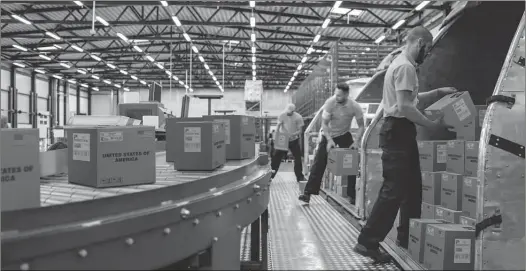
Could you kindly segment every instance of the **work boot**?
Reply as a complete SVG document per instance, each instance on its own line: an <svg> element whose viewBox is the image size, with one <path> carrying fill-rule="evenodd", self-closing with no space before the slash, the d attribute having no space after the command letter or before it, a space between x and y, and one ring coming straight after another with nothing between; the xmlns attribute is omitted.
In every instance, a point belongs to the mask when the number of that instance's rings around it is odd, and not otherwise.
<svg viewBox="0 0 526 271"><path fill-rule="evenodd" d="M304 201L302 202L309 203L310 201L310 195L305 193L299 196L299 200Z"/></svg>
<svg viewBox="0 0 526 271"><path fill-rule="evenodd" d="M380 264L387 263L391 261L391 257L389 254L381 252L379 248L375 249L368 249L364 246L360 244L358 244L354 247L353 251L365 257L372 258L374 262L372 263L376 264Z"/></svg>

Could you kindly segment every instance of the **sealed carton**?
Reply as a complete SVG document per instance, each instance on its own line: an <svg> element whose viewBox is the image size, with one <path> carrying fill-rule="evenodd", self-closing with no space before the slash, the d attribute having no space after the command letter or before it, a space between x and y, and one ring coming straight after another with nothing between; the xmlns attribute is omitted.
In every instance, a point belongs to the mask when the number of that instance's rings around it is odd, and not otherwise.
<svg viewBox="0 0 526 271"><path fill-rule="evenodd" d="M175 143L176 156L174 165L176 170L187 171L211 171L223 165L226 161L224 124L213 121L203 121L201 122L177 122L175 125L176 132Z"/></svg>
<svg viewBox="0 0 526 271"><path fill-rule="evenodd" d="M194 117L190 118L167 118L166 121L166 128L165 126L166 134L166 161L169 162L174 162L176 157L177 153L175 149L175 142L176 134L175 123L180 122L184 122L201 121L205 120L201 117Z"/></svg>
<svg viewBox="0 0 526 271"><path fill-rule="evenodd" d="M444 117L443 119L445 124L450 125L454 127L460 127L465 125L471 122L475 119L477 112L472 100L468 92L458 92L448 95L444 96L444 97L429 107L425 110L425 114L431 119L435 119L443 115Z"/></svg>
<svg viewBox="0 0 526 271"><path fill-rule="evenodd" d="M421 213L421 218L429 219L433 219L435 218L436 206L425 202L422 202Z"/></svg>
<svg viewBox="0 0 526 271"><path fill-rule="evenodd" d="M1 129L1 147L1 205L2 211L7 211L30 208L40 207L40 175L39 152L39 133L38 129Z"/></svg>
<svg viewBox="0 0 526 271"><path fill-rule="evenodd" d="M435 172L442 171L446 171L447 146L447 141L419 141L418 144L419 153L420 161L420 167L422 171Z"/></svg>
<svg viewBox="0 0 526 271"><path fill-rule="evenodd" d="M359 151L345 148L335 148L331 149L328 155L328 160L327 169L331 172L336 176L354 175L358 175L359 159Z"/></svg>
<svg viewBox="0 0 526 271"><path fill-rule="evenodd" d="M338 186L347 186L348 184L348 180L347 176L338 176L334 177L335 184Z"/></svg>
<svg viewBox="0 0 526 271"><path fill-rule="evenodd" d="M111 127L74 127L66 129L68 140L68 182L98 188L146 184L154 183L156 179L156 148L154 127L144 126L113 126Z"/></svg>
<svg viewBox="0 0 526 271"><path fill-rule="evenodd" d="M477 202L478 188L479 190L480 184L479 179L474 177L464 177L463 181L462 196L462 210L465 214L465 217L476 218Z"/></svg>
<svg viewBox="0 0 526 271"><path fill-rule="evenodd" d="M464 216L460 216L460 224L464 226L467 226L475 228L477 223L476 224L476 220L473 218Z"/></svg>
<svg viewBox="0 0 526 271"><path fill-rule="evenodd" d="M451 210L441 206L436 206L435 211L435 219L438 219L446 221L450 223L457 224L460 220L460 216L462 215L462 211Z"/></svg>
<svg viewBox="0 0 526 271"><path fill-rule="evenodd" d="M289 133L283 132L284 131L280 131L275 133L274 146L275 149L277 150L281 150L288 151L289 147L289 137L290 137Z"/></svg>
<svg viewBox="0 0 526 271"><path fill-rule="evenodd" d="M462 211L462 196L463 180L463 176L459 174L452 173L446 172L442 172L442 182L441 186L442 190L440 198L441 202L441 206L453 210Z"/></svg>
<svg viewBox="0 0 526 271"><path fill-rule="evenodd" d="M411 219L410 221L409 234L408 251L412 259L420 263L423 263L423 259L425 246L426 226L430 224L442 224L447 222L442 220L430 219Z"/></svg>
<svg viewBox="0 0 526 271"><path fill-rule="evenodd" d="M448 172L455 173L463 175L465 170L465 141L461 140L452 140L447 142L447 152L446 171Z"/></svg>
<svg viewBox="0 0 526 271"><path fill-rule="evenodd" d="M473 228L460 225L444 224L427 224L424 257L424 266L429 270L474 270L474 254L475 232Z"/></svg>
<svg viewBox="0 0 526 271"><path fill-rule="evenodd" d="M469 123L459 127L456 127L455 131L456 133L456 138L459 139L473 141L480 139L481 131L486 112L487 106L485 105L475 105L477 112L475 119Z"/></svg>
<svg viewBox="0 0 526 271"><path fill-rule="evenodd" d="M255 157L255 136L256 132L255 127L255 118L251 116L239 115L214 115L210 116L202 116L208 120L216 120L221 122L224 124L226 151L226 160L239 160L251 158Z"/></svg>
<svg viewBox="0 0 526 271"><path fill-rule="evenodd" d="M477 141L466 141L465 144L465 158L464 167L465 165L464 175L467 176L473 177L477 177L478 164L478 160L479 142Z"/></svg>
<svg viewBox="0 0 526 271"><path fill-rule="evenodd" d="M335 191L338 196L343 197L348 197L347 192L347 186L336 185L335 188L336 188Z"/></svg>
<svg viewBox="0 0 526 271"><path fill-rule="evenodd" d="M442 192L441 188L442 176L442 172L422 172L422 201L428 203L432 205L440 205L441 201L440 197Z"/></svg>

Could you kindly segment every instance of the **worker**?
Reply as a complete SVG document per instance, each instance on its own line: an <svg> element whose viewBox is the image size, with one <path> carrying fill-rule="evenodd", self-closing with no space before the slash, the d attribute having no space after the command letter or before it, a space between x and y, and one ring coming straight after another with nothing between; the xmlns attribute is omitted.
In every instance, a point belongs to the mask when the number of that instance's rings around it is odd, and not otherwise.
<svg viewBox="0 0 526 271"><path fill-rule="evenodd" d="M364 133L364 122L362 108L357 102L349 98L349 86L345 83L340 83L336 85L335 93L332 97L328 98L322 108L322 138L317 148L306 186L303 194L299 196L299 200L309 203L311 195L318 195L321 187L322 178L326 169L328 157L328 153L331 149L336 147L357 149ZM359 127L356 140L354 141L350 132L351 124L355 117ZM355 192L356 176L348 176L348 185L353 187L348 190L352 191L350 197L355 198Z"/></svg>
<svg viewBox="0 0 526 271"><path fill-rule="evenodd" d="M418 93L419 88L417 70L417 65L420 65L431 48L433 39L432 35L425 27L416 27L409 31L406 38L406 46L400 54L390 64L385 75L383 87L383 99L381 103L383 110L384 121L379 132L379 145L383 152L382 155L383 183L376 201L366 223L359 236L358 243L353 250L361 255L372 258L377 262L383 262L390 261L390 256L379 251L379 246L393 226L397 214L400 208L400 221L398 229L397 244L401 247L407 248L408 242L409 219L421 217L422 190L422 183L418 150L416 138L417 133L415 124L422 126L432 131L451 127L445 125L441 118L432 121L427 118L417 109L417 105L433 103L445 95L456 92L455 88L442 88L423 93Z"/></svg>
<svg viewBox="0 0 526 271"><path fill-rule="evenodd" d="M285 110L278 118L278 124L276 130L278 133L282 131L289 134L288 148L294 157L294 171L297 182L303 181L304 177L302 169L302 159L300 141L300 137L304 123L302 116L299 113L295 112L295 104L288 104ZM288 155L288 151L284 150L275 149L271 162L272 173L271 178L274 178L284 157Z"/></svg>

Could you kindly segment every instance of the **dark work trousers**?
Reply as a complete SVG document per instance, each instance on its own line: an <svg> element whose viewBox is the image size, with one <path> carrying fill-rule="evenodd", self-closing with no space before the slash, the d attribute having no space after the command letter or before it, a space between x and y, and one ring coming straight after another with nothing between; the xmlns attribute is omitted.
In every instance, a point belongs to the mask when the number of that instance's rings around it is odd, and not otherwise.
<svg viewBox="0 0 526 271"><path fill-rule="evenodd" d="M325 172L327 164L328 157L327 146L328 142L324 135L322 137L321 142L320 142L314 158L313 165L312 163L308 181L306 185L304 193L311 195L318 195L321 187L322 178ZM348 148L354 143L351 133L346 133L346 134L333 138L334 141L338 147L343 148ZM348 190L347 192L349 197L355 198L356 176L347 176L348 182Z"/></svg>
<svg viewBox="0 0 526 271"><path fill-rule="evenodd" d="M399 208L400 210L400 220L397 238L401 245L407 247L408 240L409 222L410 218L420 218L421 214L422 194L422 183L418 149L416 139L416 128L413 122L403 118L386 117L385 121L381 128L379 136L380 146L382 150L383 184L366 224L362 230L357 242L369 249L377 249L391 229L396 218Z"/></svg>
<svg viewBox="0 0 526 271"><path fill-rule="evenodd" d="M289 148L294 158L294 170L296 177L297 181L303 181L304 177L302 170L302 160L300 142L299 138L289 142ZM271 164L271 168L274 172L272 174L271 178L274 178L277 172L282 161L287 155L288 151L283 150L275 149L272 157Z"/></svg>

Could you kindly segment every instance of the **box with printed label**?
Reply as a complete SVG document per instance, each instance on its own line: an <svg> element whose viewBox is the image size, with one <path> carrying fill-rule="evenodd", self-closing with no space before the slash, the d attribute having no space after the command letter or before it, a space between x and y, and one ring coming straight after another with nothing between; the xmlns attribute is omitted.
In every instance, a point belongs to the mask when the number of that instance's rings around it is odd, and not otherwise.
<svg viewBox="0 0 526 271"><path fill-rule="evenodd" d="M238 160L252 158L255 156L255 118L251 116L241 115L213 115L211 116L203 116L205 119L223 122L225 131L226 159L229 160Z"/></svg>
<svg viewBox="0 0 526 271"><path fill-rule="evenodd" d="M458 211L462 210L462 197L463 177L462 175L448 172L442 172L442 181L441 188L442 192L440 197L441 201L441 206L449 209Z"/></svg>
<svg viewBox="0 0 526 271"><path fill-rule="evenodd" d="M224 126L222 122L210 121L203 121L201 122L179 122L175 124L176 133L175 142L175 147L177 154L174 164L176 170L187 171L211 171L223 165L226 161L225 138Z"/></svg>
<svg viewBox="0 0 526 271"><path fill-rule="evenodd" d="M424 171L420 174L422 174L422 201L434 205L440 205L441 201L440 197L442 192L441 191L442 172L428 172Z"/></svg>
<svg viewBox="0 0 526 271"><path fill-rule="evenodd" d="M464 216L460 216L460 224L466 226L472 227L476 227L476 220L473 218Z"/></svg>
<svg viewBox="0 0 526 271"><path fill-rule="evenodd" d="M424 257L424 266L429 270L474 270L474 254L475 232L473 228L465 226L452 224L428 224L426 230Z"/></svg>
<svg viewBox="0 0 526 271"><path fill-rule="evenodd" d="M446 170L447 146L447 141L418 141L418 145L420 161L420 167L422 171L437 172Z"/></svg>
<svg viewBox="0 0 526 271"><path fill-rule="evenodd" d="M431 119L433 120L443 115L443 120L445 124L450 125L454 127L460 127L465 125L469 123L475 119L476 115L476 109L470 96L468 92L458 92L446 96L430 106L425 110L425 114Z"/></svg>
<svg viewBox="0 0 526 271"><path fill-rule="evenodd" d="M1 129L1 137L0 141L1 155L1 207L2 211L7 211L30 208L40 207L40 172L39 149L39 133L38 129Z"/></svg>
<svg viewBox="0 0 526 271"><path fill-rule="evenodd" d="M434 219L435 217L435 213L436 205L431 204L424 202L422 202L421 211L421 218L430 219Z"/></svg>
<svg viewBox="0 0 526 271"><path fill-rule="evenodd" d="M461 140L452 140L447 143L447 152L446 171L448 172L455 173L463 175L465 171L465 141Z"/></svg>
<svg viewBox="0 0 526 271"><path fill-rule="evenodd" d="M464 164L465 168L464 175L466 176L477 177L478 164L478 160L479 142L477 141L466 141L465 144L465 162Z"/></svg>
<svg viewBox="0 0 526 271"><path fill-rule="evenodd" d="M176 136L175 123L180 122L198 121L203 121L205 120L201 117L193 117L189 118L167 118L166 120L166 124L165 128L166 132L166 161L169 162L174 162L177 155L177 152L175 148L175 141Z"/></svg>
<svg viewBox="0 0 526 271"><path fill-rule="evenodd" d="M281 150L288 151L289 147L289 140L290 136L289 133L283 132L284 131L280 131L275 133L274 144L274 148L277 150Z"/></svg>
<svg viewBox="0 0 526 271"><path fill-rule="evenodd" d="M435 211L435 219L441 219L454 224L459 223L460 217L463 213L462 211L451 210L441 206L436 206Z"/></svg>
<svg viewBox="0 0 526 271"><path fill-rule="evenodd" d="M119 127L74 127L66 129L68 140L68 181L72 183L99 188L146 184L154 183L156 176L156 154L155 131L154 127L143 126Z"/></svg>
<svg viewBox="0 0 526 271"><path fill-rule="evenodd" d="M420 263L423 263L424 250L425 246L425 241L426 229L427 225L432 224L442 224L447 223L442 220L430 219L410 219L408 251L412 258L414 260Z"/></svg>
<svg viewBox="0 0 526 271"><path fill-rule="evenodd" d="M358 174L359 158L359 154L357 150L355 150L344 148L335 148L331 149L328 155L328 160L327 169L335 175L337 176L356 175Z"/></svg>
<svg viewBox="0 0 526 271"><path fill-rule="evenodd" d="M480 185L479 179L474 177L464 177L463 182L462 195L462 210L465 214L465 217L476 218L477 202L477 196Z"/></svg>
<svg viewBox="0 0 526 271"><path fill-rule="evenodd" d="M483 105L474 105L478 113L473 121L469 123L459 127L455 127L456 137L458 139L474 141L480 139L481 130L485 116L486 112L487 106Z"/></svg>

